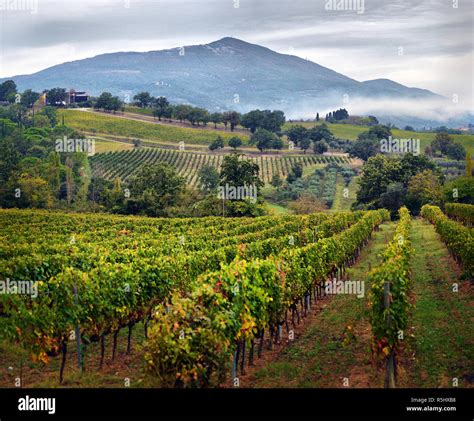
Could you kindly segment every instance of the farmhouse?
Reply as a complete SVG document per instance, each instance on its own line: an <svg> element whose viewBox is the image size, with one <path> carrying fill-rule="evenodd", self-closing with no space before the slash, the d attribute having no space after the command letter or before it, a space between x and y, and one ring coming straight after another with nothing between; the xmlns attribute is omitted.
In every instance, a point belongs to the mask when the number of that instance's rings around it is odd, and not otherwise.
<svg viewBox="0 0 474 421"><path fill-rule="evenodd" d="M75 91L74 89L70 89L68 99L68 103L77 103L84 102L88 101L90 97L88 93L84 91Z"/></svg>

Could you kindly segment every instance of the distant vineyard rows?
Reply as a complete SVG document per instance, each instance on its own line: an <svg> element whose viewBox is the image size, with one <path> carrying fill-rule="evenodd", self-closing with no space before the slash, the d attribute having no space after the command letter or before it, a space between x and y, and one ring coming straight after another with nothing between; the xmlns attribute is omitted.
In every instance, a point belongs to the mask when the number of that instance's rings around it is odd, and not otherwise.
<svg viewBox="0 0 474 421"><path fill-rule="evenodd" d="M94 175L112 179L119 176L123 181L134 175L141 165L163 162L171 165L176 168L177 172L186 179L187 183L193 186L197 184L198 170L204 166L212 166L218 169L223 161L224 155L203 154L183 151L151 148L137 150L102 153L96 155L91 158L92 167ZM304 167L316 164L324 164L333 163L346 164L350 162L349 157L329 156L301 155L303 156L283 156L279 157L269 156L250 157L246 158L258 164L260 168L260 177L266 183L270 182L273 176L277 174L284 178L294 164L299 163Z"/></svg>

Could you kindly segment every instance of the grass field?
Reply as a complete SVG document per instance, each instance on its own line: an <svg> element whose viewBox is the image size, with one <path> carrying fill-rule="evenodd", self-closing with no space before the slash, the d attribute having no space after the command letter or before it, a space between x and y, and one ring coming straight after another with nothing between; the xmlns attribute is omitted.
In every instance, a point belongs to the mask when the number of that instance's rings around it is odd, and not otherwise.
<svg viewBox="0 0 474 421"><path fill-rule="evenodd" d="M356 194L358 189L358 177L353 177L350 182L348 187L347 196L345 198L344 191L345 186L342 175L338 174L337 178L336 191L331 209L331 211L337 212L340 211L347 211L351 210L351 205L355 202L356 198Z"/></svg>
<svg viewBox="0 0 474 421"><path fill-rule="evenodd" d="M95 140L95 153L100 153L120 151L133 149L134 145L126 143L122 142L109 141L105 140Z"/></svg>
<svg viewBox="0 0 474 421"><path fill-rule="evenodd" d="M363 132L369 130L369 126L364 126L345 124L330 123L328 124L330 131L337 137L343 139L356 140L358 135ZM429 133L415 132L397 129L393 129L392 132L394 138L409 138L420 139L421 150L423 154L424 149L428 146L435 137L436 133ZM463 134L461 135L450 135L456 143L460 143L474 156L474 135ZM305 127L310 128L314 126L315 122L294 122L290 123L286 123L283 129L287 129L293 125L300 124Z"/></svg>
<svg viewBox="0 0 474 421"><path fill-rule="evenodd" d="M76 110L59 110L59 116L60 120L64 115L64 123L68 126L80 131L110 134L125 137L132 139L136 138L159 142L162 141L172 143L178 145L180 141L191 144L209 144L216 139L217 135L221 135L225 141L237 134L229 132L217 132L211 129L202 129L185 128L162 125L154 123L123 119L111 116ZM244 144L248 144L248 135L238 133Z"/></svg>

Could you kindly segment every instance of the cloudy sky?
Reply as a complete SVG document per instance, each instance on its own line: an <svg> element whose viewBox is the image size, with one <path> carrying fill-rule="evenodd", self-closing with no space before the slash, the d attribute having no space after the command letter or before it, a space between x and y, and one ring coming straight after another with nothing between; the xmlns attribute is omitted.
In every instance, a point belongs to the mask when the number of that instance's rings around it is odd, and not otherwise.
<svg viewBox="0 0 474 421"><path fill-rule="evenodd" d="M429 89L446 96L458 95L460 101L472 103L473 81L473 0L211 0L0 0L0 77L31 73L64 62L116 51L148 51L187 45L207 43L226 36L231 36L266 46L279 52L291 54L306 58L358 80L388 78L406 85ZM342 1L349 10L329 10Z"/></svg>

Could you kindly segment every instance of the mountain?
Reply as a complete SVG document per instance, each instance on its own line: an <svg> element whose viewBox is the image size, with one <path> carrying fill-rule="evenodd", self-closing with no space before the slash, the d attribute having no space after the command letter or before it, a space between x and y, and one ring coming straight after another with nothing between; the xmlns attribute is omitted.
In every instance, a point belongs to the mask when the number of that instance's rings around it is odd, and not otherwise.
<svg viewBox="0 0 474 421"><path fill-rule="evenodd" d="M320 112L344 105L343 98L363 98L432 99L441 97L427 90L407 87L387 79L382 79L360 82L310 61L295 56L278 53L262 46L251 44L235 38L226 37L206 45L197 45L158 51L142 52L121 52L99 55L91 58L69 62L54 66L33 74L12 77L21 91L28 88L38 91L57 86L87 91L93 95L108 91L124 98L127 94L131 98L139 91L148 91L155 96L163 95L175 103L187 103L213 110L235 109L245 111L255 108L281 109L291 116L303 115L308 108L313 116L316 109Z"/></svg>

